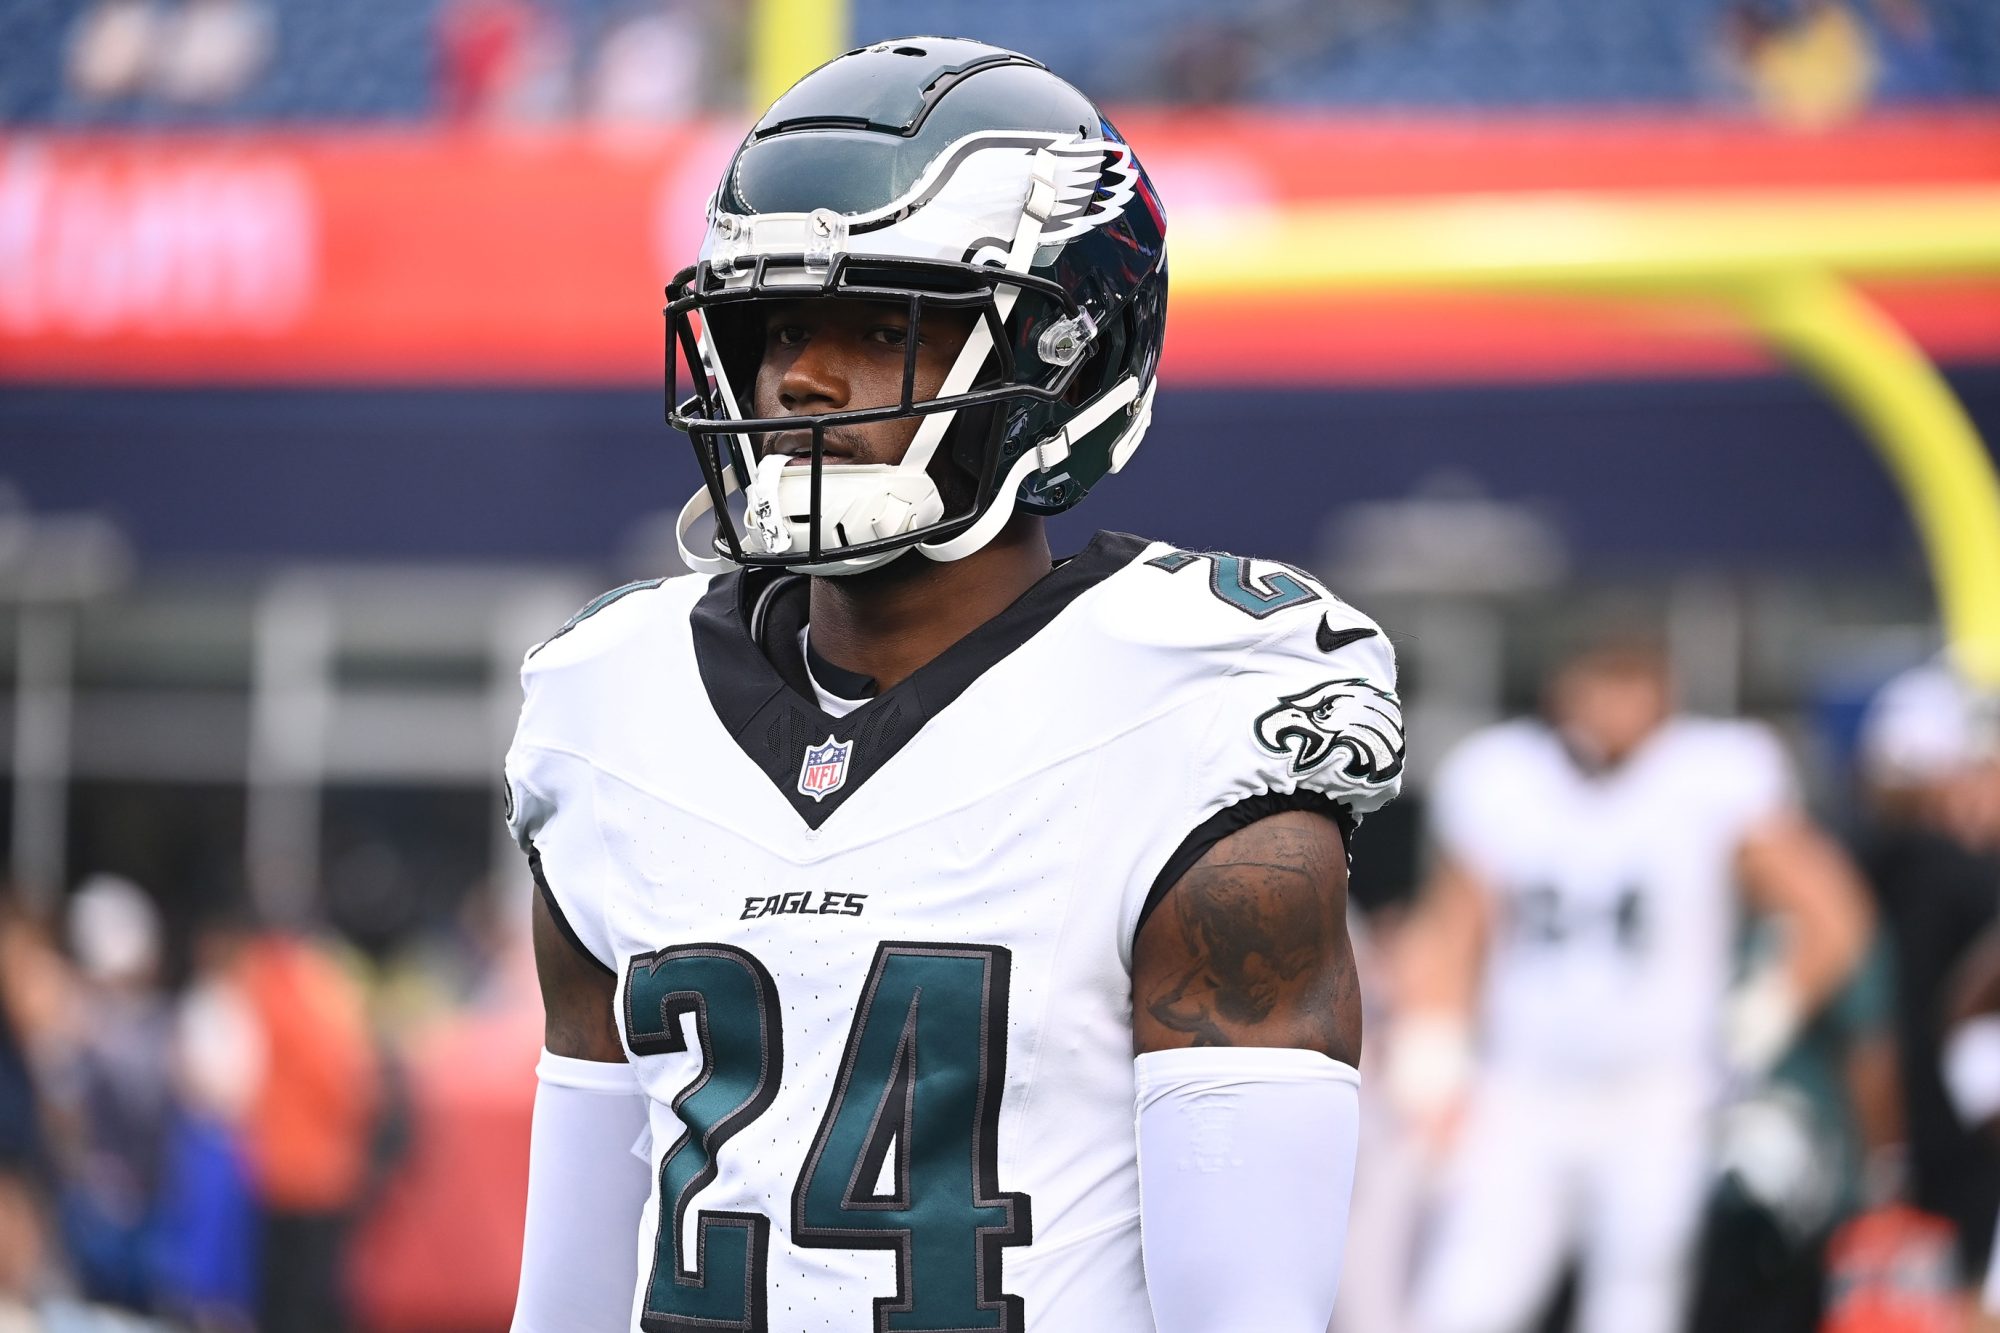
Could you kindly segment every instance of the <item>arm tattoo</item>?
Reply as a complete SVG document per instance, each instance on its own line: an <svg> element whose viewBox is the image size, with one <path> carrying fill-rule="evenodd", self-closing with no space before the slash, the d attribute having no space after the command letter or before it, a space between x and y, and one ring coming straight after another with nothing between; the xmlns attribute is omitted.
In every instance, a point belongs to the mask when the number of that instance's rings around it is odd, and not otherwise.
<svg viewBox="0 0 2000 1333"><path fill-rule="evenodd" d="M1359 1003L1344 921L1344 855L1330 846L1324 832L1269 821L1226 840L1184 876L1161 907L1173 917L1160 923L1174 957L1146 981L1135 1001L1159 1027L1191 1037L1194 1046L1299 1045L1337 1054L1355 1045L1345 1034ZM1343 858L1338 866L1328 864L1329 854Z"/></svg>

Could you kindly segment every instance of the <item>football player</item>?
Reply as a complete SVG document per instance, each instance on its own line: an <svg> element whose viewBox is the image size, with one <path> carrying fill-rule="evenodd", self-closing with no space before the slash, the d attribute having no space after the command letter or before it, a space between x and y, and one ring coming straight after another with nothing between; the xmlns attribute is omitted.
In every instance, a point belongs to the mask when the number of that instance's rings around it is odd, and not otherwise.
<svg viewBox="0 0 2000 1333"><path fill-rule="evenodd" d="M1510 721L1472 736L1445 757L1430 796L1438 861L1404 941L1406 1009L1389 1035L1387 1077L1398 1100L1436 1143L1449 1143L1440 1218L1416 1298L1423 1333L1508 1333L1533 1327L1570 1256L1580 1256L1577 1326L1584 1333L1666 1333L1682 1320L1687 1266L1709 1174L1711 1116L1726 1086L1747 1087L1784 1052L1800 1024L1846 979L1869 939L1866 891L1850 861L1798 808L1776 739L1754 723L1674 715L1666 657L1646 641L1614 636L1585 647L1553 675L1544 719ZM1738 888L1749 904L1778 918L1784 944L1730 994Z"/></svg>
<svg viewBox="0 0 2000 1333"><path fill-rule="evenodd" d="M1403 741L1391 651L1377 627L1298 570L1109 533L1054 562L1042 524L1129 462L1149 423L1166 306L1164 213L1133 150L1087 98L1027 57L972 41L921 37L856 50L807 75L752 127L713 196L701 255L669 288L670 336L694 383L670 419L690 437L705 480L678 525L691 575L607 593L527 657L523 716L507 764L512 826L536 873L535 943L546 1008L517 1329L1323 1333L1333 1298L1353 1166L1360 1018L1345 920L1347 836L1399 788Z"/></svg>

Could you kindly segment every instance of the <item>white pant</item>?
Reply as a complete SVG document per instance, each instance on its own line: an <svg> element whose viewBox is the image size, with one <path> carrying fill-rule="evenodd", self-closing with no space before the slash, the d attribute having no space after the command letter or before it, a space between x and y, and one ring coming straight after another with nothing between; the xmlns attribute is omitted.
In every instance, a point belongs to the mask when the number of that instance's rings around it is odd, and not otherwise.
<svg viewBox="0 0 2000 1333"><path fill-rule="evenodd" d="M1671 1333L1682 1320L1690 1255L1709 1176L1709 1101L1703 1079L1659 1074L1563 1083L1496 1072L1482 1080L1444 1180L1434 1243L1419 1273L1416 1323L1426 1333L1518 1333L1541 1313L1569 1256L1580 1259L1578 1333Z"/></svg>

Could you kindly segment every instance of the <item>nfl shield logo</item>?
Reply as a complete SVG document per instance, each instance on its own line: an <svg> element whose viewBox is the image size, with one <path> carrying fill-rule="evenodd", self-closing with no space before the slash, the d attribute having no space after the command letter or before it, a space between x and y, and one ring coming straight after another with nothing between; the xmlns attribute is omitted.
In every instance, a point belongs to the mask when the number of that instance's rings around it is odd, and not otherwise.
<svg viewBox="0 0 2000 1333"><path fill-rule="evenodd" d="M853 749L854 741L838 742L830 733L824 743L807 747L797 789L817 802L844 786Z"/></svg>

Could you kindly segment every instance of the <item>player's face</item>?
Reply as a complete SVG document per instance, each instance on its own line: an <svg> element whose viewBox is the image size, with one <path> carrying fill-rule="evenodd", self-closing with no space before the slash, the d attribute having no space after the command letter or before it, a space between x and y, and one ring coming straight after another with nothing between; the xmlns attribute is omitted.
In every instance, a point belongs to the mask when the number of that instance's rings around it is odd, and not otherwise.
<svg viewBox="0 0 2000 1333"><path fill-rule="evenodd" d="M1664 664L1648 658L1585 658L1561 670L1550 689L1550 712L1569 745L1598 762L1615 763L1629 756L1666 718L1671 706L1671 689Z"/></svg>
<svg viewBox="0 0 2000 1333"><path fill-rule="evenodd" d="M761 417L809 415L892 406L900 402L910 329L906 307L858 300L820 299L775 304L765 315L761 361L754 386L754 415ZM977 317L966 311L927 307L919 321L914 383L914 401L934 399ZM832 428L826 432L825 463L892 464L901 461L920 424L915 418ZM794 454L795 465L810 462L811 433L792 431L765 436L760 450Z"/></svg>

